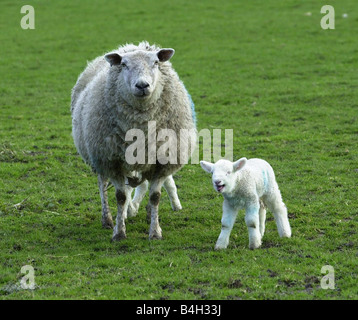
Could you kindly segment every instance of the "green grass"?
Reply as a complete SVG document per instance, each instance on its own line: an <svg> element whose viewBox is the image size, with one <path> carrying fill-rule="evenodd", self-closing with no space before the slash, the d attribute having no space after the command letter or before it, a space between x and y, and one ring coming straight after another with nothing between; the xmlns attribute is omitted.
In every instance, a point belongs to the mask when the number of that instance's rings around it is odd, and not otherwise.
<svg viewBox="0 0 358 320"><path fill-rule="evenodd" d="M36 16L36 30L21 30L20 25L22 1L1 0L0 16L0 299L357 299L357 259L358 104L357 55L358 7L355 0L331 1L336 13L336 30L322 30L320 26L322 1L148 1L52 1L32 0ZM279 239L272 215L268 213L267 228L262 248L254 251L248 250L248 236L242 212L237 218L227 251L213 251L220 229L222 199L212 188L210 178L198 165L186 165L175 177L183 207L182 212L172 212L167 195L163 192L160 208L161 225L164 237L162 241L149 241L144 205L137 217L127 220L127 240L111 244L111 230L101 229L99 196L95 177L77 154L71 136L70 91L87 61L123 43L144 40L177 50L172 62L191 94L196 105L199 129L234 129L234 157L259 157L268 160L275 169L284 200L288 208L293 234L292 239ZM19 286L24 264L35 268L36 290L22 290ZM335 269L335 290L323 290L320 285L321 267L329 264ZM114 195L111 191L111 208L115 215Z"/></svg>

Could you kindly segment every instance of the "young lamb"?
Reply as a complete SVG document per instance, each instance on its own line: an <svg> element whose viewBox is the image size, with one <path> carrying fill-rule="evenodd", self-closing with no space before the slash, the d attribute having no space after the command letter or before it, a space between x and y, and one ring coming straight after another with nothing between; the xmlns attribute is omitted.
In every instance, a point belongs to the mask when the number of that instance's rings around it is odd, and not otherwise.
<svg viewBox="0 0 358 320"><path fill-rule="evenodd" d="M155 151L168 142L156 138L161 129L169 129L180 137L169 153L174 149L185 149L189 158L193 151L191 146L195 145L196 138L195 113L190 96L169 62L174 53L174 49L162 49L143 41L137 45L130 44L124 45L113 51L97 58L89 64L79 77L72 91L71 107L74 143L79 153L98 175L98 181L102 205L102 225L110 227L114 224L108 208L107 191L108 179L115 186L118 212L112 240L119 240L126 237L125 219L130 215L134 215L150 183L148 208L151 218L149 239L162 238L162 233L158 219L158 208L163 184L169 195L174 210L181 208L172 175L185 164L177 151L177 161L164 163L158 158L156 162L147 161L154 151L145 144L145 163L133 163L126 160L126 149L130 144L126 139L126 133L133 129L137 129L144 133L145 141L148 141L148 135L156 140ZM157 131L151 132L148 127L149 122L155 122ZM137 187L133 201L130 200L133 187Z"/></svg>
<svg viewBox="0 0 358 320"><path fill-rule="evenodd" d="M261 247L261 240L264 234L266 214L266 207L273 212L280 237L291 237L291 230L288 218L286 207L282 200L281 194L272 167L265 161L261 159L250 159L242 158L233 163L227 160L219 160L214 164L204 161L200 162L202 168L207 172L212 174L212 181L215 190L223 195L224 199L223 207L222 226L221 232L216 244L215 249L225 249L229 243L229 237L239 209L245 209L245 221L248 228L249 236L249 248L253 249Z"/></svg>

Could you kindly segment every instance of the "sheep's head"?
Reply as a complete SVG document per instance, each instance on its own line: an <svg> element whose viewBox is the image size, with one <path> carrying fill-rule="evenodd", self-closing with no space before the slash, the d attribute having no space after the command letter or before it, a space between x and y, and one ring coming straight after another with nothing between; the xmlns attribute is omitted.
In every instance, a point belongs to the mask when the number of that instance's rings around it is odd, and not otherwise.
<svg viewBox="0 0 358 320"><path fill-rule="evenodd" d="M224 194L231 193L235 187L237 179L236 179L238 171L243 169L246 164L247 160L246 158L242 158L234 162L229 161L223 159L218 161L214 164L209 162L204 161L200 161L201 167L207 172L212 174L212 182L215 190L220 193Z"/></svg>
<svg viewBox="0 0 358 320"><path fill-rule="evenodd" d="M118 83L121 91L130 101L127 102L135 102L147 100L157 91L159 86L158 81L160 77L160 64L169 60L174 54L174 49L161 49L157 51L151 51L137 50L120 55L117 53L110 53L105 55L105 59L110 63L111 67L115 69L115 71L118 76Z"/></svg>

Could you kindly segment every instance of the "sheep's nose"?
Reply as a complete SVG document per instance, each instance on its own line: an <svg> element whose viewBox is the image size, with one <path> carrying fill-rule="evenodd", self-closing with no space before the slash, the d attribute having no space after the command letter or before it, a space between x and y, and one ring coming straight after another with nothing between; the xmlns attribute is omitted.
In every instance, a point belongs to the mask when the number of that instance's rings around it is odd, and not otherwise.
<svg viewBox="0 0 358 320"><path fill-rule="evenodd" d="M147 82L143 81L138 81L135 86L137 86L135 87L141 90L145 90L144 89L150 86L149 85Z"/></svg>
<svg viewBox="0 0 358 320"><path fill-rule="evenodd" d="M221 180L216 180L215 183L215 185L221 185Z"/></svg>

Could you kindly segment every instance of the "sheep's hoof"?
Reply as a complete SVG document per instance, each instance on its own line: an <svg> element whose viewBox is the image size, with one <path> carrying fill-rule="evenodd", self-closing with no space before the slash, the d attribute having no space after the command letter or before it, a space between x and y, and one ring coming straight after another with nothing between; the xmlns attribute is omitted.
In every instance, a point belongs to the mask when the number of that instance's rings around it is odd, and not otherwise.
<svg viewBox="0 0 358 320"><path fill-rule="evenodd" d="M127 213L128 217L135 217L137 214L139 205L133 204L133 203L129 205L127 211Z"/></svg>
<svg viewBox="0 0 358 320"><path fill-rule="evenodd" d="M149 236L149 240L162 240L162 236L160 235L151 235L153 236Z"/></svg>
<svg viewBox="0 0 358 320"><path fill-rule="evenodd" d="M172 208L173 211L178 211L182 210L182 208L181 204L176 204L178 205L173 205Z"/></svg>
<svg viewBox="0 0 358 320"><path fill-rule="evenodd" d="M126 238L126 236L125 232L120 232L114 235L113 236L111 240L111 242L114 242L122 240Z"/></svg>

